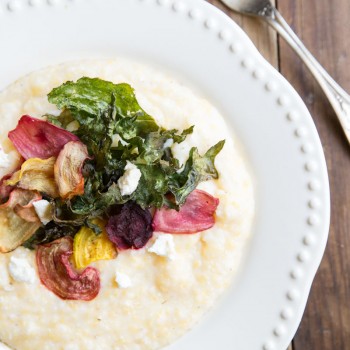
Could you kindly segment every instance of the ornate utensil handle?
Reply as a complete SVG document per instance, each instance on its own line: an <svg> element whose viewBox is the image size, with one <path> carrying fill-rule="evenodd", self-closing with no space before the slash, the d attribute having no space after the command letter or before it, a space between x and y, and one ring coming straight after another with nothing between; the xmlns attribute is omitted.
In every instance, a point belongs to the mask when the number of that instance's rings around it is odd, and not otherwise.
<svg viewBox="0 0 350 350"><path fill-rule="evenodd" d="M308 50L284 19L280 13L271 4L271 7L269 6L259 13L259 17L264 18L289 44L300 57L309 69L329 100L340 122L349 143L350 143L350 95L338 84L335 81L326 71Z"/></svg>

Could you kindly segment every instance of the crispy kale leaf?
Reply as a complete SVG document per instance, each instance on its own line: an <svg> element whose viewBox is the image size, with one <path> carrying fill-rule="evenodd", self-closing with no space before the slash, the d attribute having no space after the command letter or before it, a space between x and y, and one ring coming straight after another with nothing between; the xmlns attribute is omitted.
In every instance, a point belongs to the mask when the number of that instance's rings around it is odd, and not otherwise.
<svg viewBox="0 0 350 350"><path fill-rule="evenodd" d="M226 141L220 141L209 149L203 156L200 156L196 147L191 149L189 158L186 163L184 169L179 173L174 173L170 178L169 185L170 191L174 194L177 205L182 205L185 201L188 195L197 187L200 182L218 178L218 173L215 167L214 162L217 155L222 149Z"/></svg>
<svg viewBox="0 0 350 350"><path fill-rule="evenodd" d="M110 206L133 200L143 208L168 206L177 208L184 203L188 195L195 189L199 182L219 177L214 165L215 158L225 144L223 140L208 150L204 156L200 156L197 149L193 148L183 170L181 172L179 162L171 152L171 143L182 143L193 131L193 125L179 134L177 129L167 130L157 125L156 121L141 108L131 86L127 84L116 84L95 78L93 79L84 77L75 82L68 82L52 90L48 96L49 101L64 111L58 116L48 116L50 121L64 128L74 121L79 126L74 132L87 147L92 159L86 162L83 171L85 182L85 193L67 202L56 200L55 221L61 225L74 225L89 224L93 218L103 215ZM128 196L123 197L117 184L119 178L123 175L126 161L134 163L141 172L141 178L135 192Z"/></svg>
<svg viewBox="0 0 350 350"><path fill-rule="evenodd" d="M23 246L29 249L34 250L37 245L49 243L59 238L66 236L74 236L79 229L80 228L69 225L60 226L53 222L51 222L44 227L40 227L32 237L22 244Z"/></svg>
<svg viewBox="0 0 350 350"><path fill-rule="evenodd" d="M68 110L72 113L77 121L81 124L85 125L90 123L94 123L95 118L102 115L112 106L115 107L118 116L118 120L129 120L135 118L132 125L135 135L145 136L150 132L158 130L158 126L152 117L147 114L139 105L135 96L133 88L128 84L124 83L120 84L115 84L96 78L90 78L84 77L75 82L68 82L52 90L48 96L49 102L55 104L59 109Z"/></svg>

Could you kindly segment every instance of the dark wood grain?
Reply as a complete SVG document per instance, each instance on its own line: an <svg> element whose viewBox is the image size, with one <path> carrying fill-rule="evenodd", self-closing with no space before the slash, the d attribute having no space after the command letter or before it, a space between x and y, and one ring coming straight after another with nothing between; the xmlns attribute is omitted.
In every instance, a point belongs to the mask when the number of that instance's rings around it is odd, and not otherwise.
<svg viewBox="0 0 350 350"><path fill-rule="evenodd" d="M330 235L326 253L314 283L304 316L294 341L294 350L350 350L350 344L350 164L350 148L342 134L342 131L330 106L320 89L307 71L305 67L285 43L280 41L280 66L282 74L290 81L304 99L314 119L322 141L327 161L330 181L332 213ZM336 80L350 92L350 0L279 0L279 10L308 47Z"/></svg>

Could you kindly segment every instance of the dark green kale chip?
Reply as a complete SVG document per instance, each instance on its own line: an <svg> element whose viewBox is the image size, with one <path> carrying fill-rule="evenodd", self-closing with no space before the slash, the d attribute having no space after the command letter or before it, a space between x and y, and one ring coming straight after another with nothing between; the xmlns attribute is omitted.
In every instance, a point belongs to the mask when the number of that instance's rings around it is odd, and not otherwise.
<svg viewBox="0 0 350 350"><path fill-rule="evenodd" d="M79 227L69 226L71 225L65 226L60 226L53 222L49 222L46 226L40 227L32 237L22 244L23 246L31 250L35 249L37 245L46 244L65 236L69 236L73 237L79 229Z"/></svg>
<svg viewBox="0 0 350 350"><path fill-rule="evenodd" d="M102 217L111 206L125 203L132 200L143 208L154 207L159 208L165 205L178 209L185 201L187 197L197 186L199 182L219 178L214 164L215 158L224 146L224 140L210 148L202 157L196 148L192 148L187 161L181 171L179 161L172 155L171 144L183 142L193 131L193 126L179 133L177 129L167 130L157 125L156 121L142 109L137 100L133 88L127 84L116 84L99 79L83 77L76 82L70 81L52 90L48 95L49 101L63 111L59 116L48 116L49 121L65 129L74 121L77 127L74 132L87 147L92 159L87 160L83 169L85 184L84 194L65 202L55 199L55 224L75 227L83 224L93 227L91 220L97 217ZM123 174L127 161L136 165L142 174L137 188L131 195L122 196L117 181Z"/></svg>

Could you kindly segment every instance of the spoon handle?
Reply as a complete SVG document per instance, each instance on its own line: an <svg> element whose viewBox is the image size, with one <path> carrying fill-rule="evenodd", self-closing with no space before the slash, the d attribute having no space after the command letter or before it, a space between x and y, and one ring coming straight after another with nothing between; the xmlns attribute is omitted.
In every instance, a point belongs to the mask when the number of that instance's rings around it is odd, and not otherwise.
<svg viewBox="0 0 350 350"><path fill-rule="evenodd" d="M329 100L340 122L349 143L350 143L350 95L338 84L335 81L308 50L287 23L277 9L274 8L267 16L261 16L281 35L300 57L309 69Z"/></svg>

